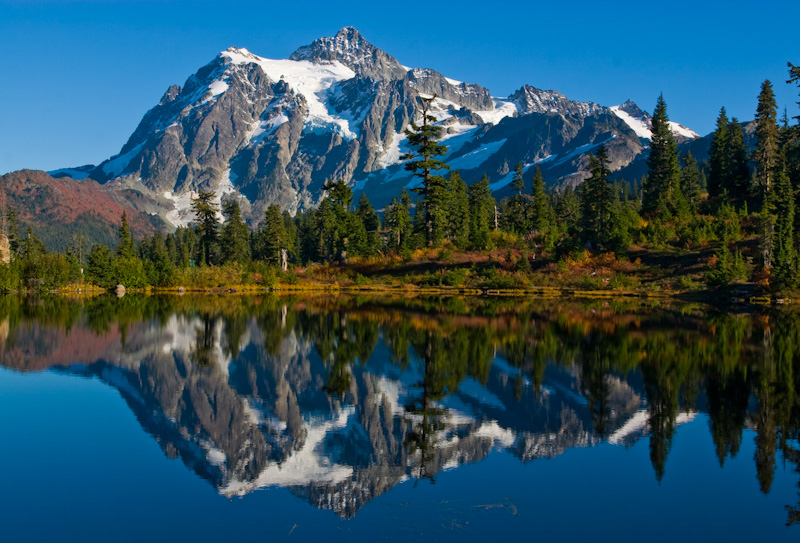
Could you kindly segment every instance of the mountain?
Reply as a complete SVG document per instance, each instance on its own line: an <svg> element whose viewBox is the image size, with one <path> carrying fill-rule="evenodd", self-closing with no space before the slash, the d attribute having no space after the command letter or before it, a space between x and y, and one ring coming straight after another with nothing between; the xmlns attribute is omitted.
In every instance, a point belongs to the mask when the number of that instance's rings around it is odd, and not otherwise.
<svg viewBox="0 0 800 543"><path fill-rule="evenodd" d="M470 183L487 174L497 197L506 195L515 164L522 163L530 179L534 164L540 167L548 184L577 184L587 176L588 154L605 144L614 170L630 164L649 144L649 116L630 101L616 107L573 101L559 93L526 85L505 99L495 97L483 86L453 80L432 69L404 67L392 56L371 44L355 29L347 26L334 35L301 47L284 60L266 59L241 48L230 47L187 79L183 86L172 86L145 116L118 154L97 166L62 170L56 175L86 176L137 196L136 205L150 212L154 210L171 225L185 225L191 218L189 208L192 191L213 189L219 198L238 198L252 223L258 224L268 204L276 203L293 212L317 205L323 196L322 186L327 179L343 178L359 193L365 192L379 209L406 187L414 188L416 180L404 169L400 156L409 150L404 131L418 115L418 96L436 96L432 110L449 151L444 159ZM697 138L697 134L673 122L674 133L684 140Z"/></svg>
<svg viewBox="0 0 800 543"><path fill-rule="evenodd" d="M151 235L165 226L156 216L136 210L138 194L122 192L112 184L102 185L91 179L76 180L65 177L55 178L43 171L21 170L0 176L0 209L13 208L17 211L21 235L25 233L29 225L50 250L63 250L76 234L81 233L86 237L87 249L94 243L105 243L113 247L116 243L118 226L123 212L127 213L130 224L138 237Z"/></svg>

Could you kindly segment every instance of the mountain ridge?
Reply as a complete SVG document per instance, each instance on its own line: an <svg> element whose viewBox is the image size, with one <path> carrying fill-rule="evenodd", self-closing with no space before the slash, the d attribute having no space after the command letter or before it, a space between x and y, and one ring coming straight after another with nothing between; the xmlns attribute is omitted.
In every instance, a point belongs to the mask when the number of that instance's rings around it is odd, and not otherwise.
<svg viewBox="0 0 800 543"><path fill-rule="evenodd" d="M498 198L507 194L511 171L518 162L524 164L526 177L532 177L532 166L539 165L549 185L577 184L587 177L588 154L604 143L614 171L626 167L648 147L649 116L631 101L612 107L573 101L560 93L525 85L508 97L495 97L483 86L457 81L429 68L409 68L369 42L354 27L345 27L332 37L320 38L294 51L287 60L271 60L232 46L189 77L183 86L170 85L157 105L148 111L119 153L94 168L64 169L55 174L87 176L101 183L114 182L118 190L138 194L137 199L173 226L185 225L191 217L188 208L192 194L199 190L214 190L219 198L238 198L251 224L258 224L267 206L274 203L293 213L316 206L324 195L322 187L327 179L345 179L358 195L365 192L379 209L415 181L398 158L409 150L404 132L419 114L418 96L435 96L431 111L443 132L443 142L450 149L446 159L470 184L486 173ZM675 122L672 128L680 142L696 139L698 135Z"/></svg>

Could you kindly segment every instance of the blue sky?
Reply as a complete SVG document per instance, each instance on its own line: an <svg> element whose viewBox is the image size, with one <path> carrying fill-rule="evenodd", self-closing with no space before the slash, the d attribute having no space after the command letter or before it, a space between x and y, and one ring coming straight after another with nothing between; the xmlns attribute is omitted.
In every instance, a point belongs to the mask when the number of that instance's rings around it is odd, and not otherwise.
<svg viewBox="0 0 800 543"><path fill-rule="evenodd" d="M659 93L664 92L670 118L704 134L711 131L721 105L741 120L752 119L761 82L769 78L775 87L779 108L788 107L790 116L797 115L798 88L785 84L787 60L800 64L800 42L794 29L800 17L799 1L723 2L518 2L443 2L378 4L369 2L263 1L194 2L175 0L111 1L0 1L0 174L22 168L49 169L99 162L117 153L148 109L155 105L169 85L179 83L232 44L269 58L285 58L298 47L352 24L371 42L396 57L403 65L432 68L451 78L485 85L495 96L506 96L524 84L559 91L573 99L615 106L629 98L651 112Z"/></svg>

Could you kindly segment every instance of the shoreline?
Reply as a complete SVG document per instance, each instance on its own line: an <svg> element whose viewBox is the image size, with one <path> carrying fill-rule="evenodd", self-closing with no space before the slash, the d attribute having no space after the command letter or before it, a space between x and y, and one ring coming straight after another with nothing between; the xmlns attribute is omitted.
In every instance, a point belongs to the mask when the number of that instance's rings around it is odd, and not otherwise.
<svg viewBox="0 0 800 543"><path fill-rule="evenodd" d="M307 294L393 296L419 297L438 296L518 298L528 298L562 300L579 299L592 300L637 299L702 303L712 306L745 305L756 306L785 306L794 304L793 299L750 292L717 292L709 290L673 291L596 290L566 287L490 288L475 288L440 286L396 285L347 285L319 283L287 284L280 283L275 286L251 285L229 285L213 287L163 287L127 288L116 296L122 297L128 294L145 295L172 295L181 296L186 294L233 295L259 295L264 294L287 295ZM116 293L114 289L107 289L91 285L70 285L59 289L40 292L48 294L69 297L90 297ZM7 295L34 295L40 293L35 291L18 290L1 293Z"/></svg>

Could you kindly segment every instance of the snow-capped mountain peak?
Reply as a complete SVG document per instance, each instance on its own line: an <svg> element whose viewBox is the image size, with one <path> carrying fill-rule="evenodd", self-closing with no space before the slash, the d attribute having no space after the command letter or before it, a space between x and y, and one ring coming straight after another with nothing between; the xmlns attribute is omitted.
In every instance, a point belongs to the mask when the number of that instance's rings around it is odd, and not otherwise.
<svg viewBox="0 0 800 543"><path fill-rule="evenodd" d="M393 57L368 42L355 27L348 26L343 28L333 37L325 37L315 40L309 45L301 47L289 56L290 60L305 60L317 63L328 61L338 61L354 70L359 76L368 77L374 80L395 80L404 78L407 70Z"/></svg>
<svg viewBox="0 0 800 543"><path fill-rule="evenodd" d="M157 105L148 111L119 154L86 171L90 177L104 183L113 180L121 193L142 195L130 199L146 213L157 213L175 227L192 218L187 206L192 192L209 189L227 197L239 197L246 216L257 226L269 205L276 204L291 212L316 206L324 196L322 187L327 179L344 179L358 191L364 191L378 208L385 205L414 180L398 161L407 149L404 131L419 115L419 96L437 96L433 111L449 150L447 160L469 184L487 174L491 186L503 196L514 164L539 165L548 184L578 184L585 178L589 152L605 141L614 169L625 167L640 153L650 138L650 116L630 101L610 109L592 102L573 101L556 91L524 86L507 98L495 97L483 86L451 79L433 69L403 67L395 58L368 42L355 28L345 27L332 37L320 38L298 49L287 59L276 60L261 57L242 47L227 48L186 80L183 86L171 85ZM680 140L697 137L693 132L673 122L673 130Z"/></svg>
<svg viewBox="0 0 800 543"><path fill-rule="evenodd" d="M633 130L639 138L648 140L652 139L652 117L631 100L629 99L622 104L609 108ZM674 121L669 122L673 135L681 139L694 139L700 137L697 133Z"/></svg>

